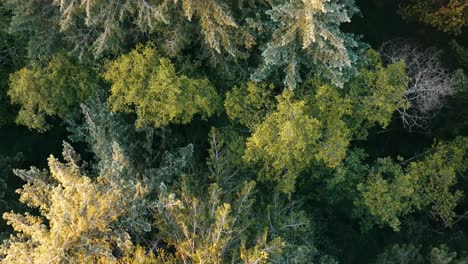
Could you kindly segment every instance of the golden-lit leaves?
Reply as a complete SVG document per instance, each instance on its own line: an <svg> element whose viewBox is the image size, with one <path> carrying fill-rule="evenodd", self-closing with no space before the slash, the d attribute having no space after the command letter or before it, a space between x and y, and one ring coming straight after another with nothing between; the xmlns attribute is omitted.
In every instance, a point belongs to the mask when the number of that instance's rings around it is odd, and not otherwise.
<svg viewBox="0 0 468 264"><path fill-rule="evenodd" d="M403 94L405 90L407 81L405 72L404 63L400 62L384 67L377 52L371 50L366 54L367 62L360 70L360 74L342 88L321 82L316 79L308 79L298 90L296 95L289 89L284 90L282 94L277 97L278 102L276 110L270 110L271 106L269 99L271 93L268 89L264 94L257 91L261 85L250 85L245 89L236 88L228 95L225 106L229 106L228 115L233 119L239 119L251 129L254 129L252 136L247 141L247 150L244 157L246 161L253 163L260 163L262 167L261 175L267 179L277 181L279 190L290 194L294 189L295 180L300 174L313 165L324 165L330 168L336 168L345 157L352 138L364 139L368 128L377 124L383 127L389 124L395 110L404 105ZM258 107L264 110L259 117L252 113Z"/></svg>
<svg viewBox="0 0 468 264"><path fill-rule="evenodd" d="M110 63L106 72L103 77L112 83L111 94L109 101L113 111L133 112L137 114L136 126L140 128L149 125L157 127L166 126L170 124L185 124L191 121L194 115L198 114L205 119L214 114L221 105L220 98L212 84L206 79L195 79L182 75L177 74L173 64L167 59L159 57L155 49L150 46L140 47Z"/></svg>
<svg viewBox="0 0 468 264"><path fill-rule="evenodd" d="M434 216L439 219L446 225L450 225L454 215L454 210L462 196L461 190L452 190L457 181L457 173L467 171L468 145L468 138L460 137L451 142L438 144L433 147L433 152L419 161L412 162L405 168L393 162L390 158L380 159L372 170L366 182L358 185L358 189L362 196L362 200L355 200L356 205L365 207L378 223L390 225L394 230L399 230L401 218L411 212L426 209Z"/></svg>
<svg viewBox="0 0 468 264"><path fill-rule="evenodd" d="M320 121L312 117L307 113L307 109L304 101L294 100L292 90L285 90L282 95L277 97L278 103L277 110L267 116L261 124L257 126L255 131L247 141L247 149L244 158L250 162L262 162L266 165L269 172L265 175L267 179L275 180L279 184L278 188L288 194L294 190L295 179L300 171L309 165L313 158L314 152L313 148L320 136Z"/></svg>
<svg viewBox="0 0 468 264"><path fill-rule="evenodd" d="M1 263L93 263L98 260L107 263L117 261L112 252L115 248L122 252L132 251L133 245L130 236L124 229L117 226L122 217L131 220L132 202L136 199L143 197L146 193L137 193L138 186L129 181L125 181L117 176L125 169L115 164L114 170L102 170L102 175L95 179L85 176L82 168L78 166L77 156L68 144L64 144L64 156L67 163L62 163L52 156L49 159L50 176L44 175L40 171L33 169L29 171L17 171L17 174L29 182L20 192L22 202L32 207L39 208L42 217L27 214L5 213L4 217L19 234L13 237L4 245L0 249L0 253L3 258Z"/></svg>
<svg viewBox="0 0 468 264"><path fill-rule="evenodd" d="M83 65L79 65L74 63L66 56L62 52L49 61L45 67L37 63L33 63L30 67L26 67L10 75L10 88L8 92L12 102L20 105L20 110L17 117L16 122L31 128L43 132L51 128L46 119L57 117L63 119L70 119L75 117L79 111L79 104L85 100L93 91L96 87L96 77L89 71L83 69Z"/></svg>
<svg viewBox="0 0 468 264"><path fill-rule="evenodd" d="M463 0L436 1L420 0L414 0L409 5L405 6L400 10L404 18L409 19L414 18L426 24L428 24L438 29L451 34L457 35L461 34L463 29L468 23L468 2ZM445 4L438 4L443 3Z"/></svg>

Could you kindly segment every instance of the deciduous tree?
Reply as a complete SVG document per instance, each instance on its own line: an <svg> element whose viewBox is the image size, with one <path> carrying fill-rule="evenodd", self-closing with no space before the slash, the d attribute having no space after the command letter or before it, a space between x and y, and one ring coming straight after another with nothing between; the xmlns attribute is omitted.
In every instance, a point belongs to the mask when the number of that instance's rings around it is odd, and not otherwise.
<svg viewBox="0 0 468 264"><path fill-rule="evenodd" d="M8 93L12 103L18 104L20 108L16 121L17 123L43 132L50 128L47 118L74 119L79 113L79 106L93 91L98 89L97 84L98 79L94 72L85 68L81 65L75 63L62 52L48 61L45 66L38 63L34 63L10 75L10 86Z"/></svg>
<svg viewBox="0 0 468 264"><path fill-rule="evenodd" d="M295 179L306 169L314 165L336 168L344 159L352 138L365 139L367 133L367 129L377 124L384 127L390 123L393 112L405 104L403 93L405 89L406 77L404 70L404 64L400 62L384 67L378 54L374 51L369 51L367 55L368 62L360 70L360 74L354 78L343 88L324 83L314 78L306 81L301 88L294 92L288 89L284 90L277 98L278 103L276 109L267 114L259 124L255 126L251 137L247 139L247 149L244 158L248 162L260 164L262 168L260 175L267 179L278 181L278 188L284 192L289 193L294 190ZM247 101L241 100L240 109L245 109ZM246 110L242 118L253 118Z"/></svg>
<svg viewBox="0 0 468 264"><path fill-rule="evenodd" d="M177 73L173 64L167 59L159 56L155 48L148 46L140 47L110 63L106 72L103 77L112 83L111 94L109 101L113 111L133 112L137 114L136 126L140 128L150 125L157 128L171 124L187 124L197 114L206 119L215 113L220 108L221 100L214 87L206 78L191 78Z"/></svg>
<svg viewBox="0 0 468 264"><path fill-rule="evenodd" d="M460 137L451 142L438 144L422 159L418 161L403 161L403 166L394 162L389 158L379 159L371 170L369 175L365 182L358 185L358 189L363 197L356 200L356 205L366 208L372 222L391 226L394 230L399 230L402 217L416 211L426 210L438 219L445 225L450 225L455 215L454 210L462 196L461 190L454 190L457 182L457 174L467 172L467 137Z"/></svg>
<svg viewBox="0 0 468 264"><path fill-rule="evenodd" d="M427 128L428 123L433 116L441 109L444 104L444 99L456 92L457 84L457 80L454 75L450 74L448 70L443 67L440 61L442 52L433 48L425 50L414 46L403 40L393 40L383 44L380 49L384 59L392 63L400 61L404 61L406 65L406 69L409 79L408 86L403 96L409 104L397 109L404 125L410 128Z"/></svg>
<svg viewBox="0 0 468 264"><path fill-rule="evenodd" d="M432 26L445 32L456 35L461 34L464 28L468 23L468 2L461 0L450 0L446 1L428 0L413 0L408 4L403 6L400 10L403 17L407 19L415 19L421 22Z"/></svg>
<svg viewBox="0 0 468 264"><path fill-rule="evenodd" d="M250 129L254 129L256 125L260 123L267 114L274 109L275 102L274 97L274 87L272 84L268 85L254 82L248 82L248 83L239 87L235 87L231 90L227 92L225 101L224 102L225 109L230 119L237 121Z"/></svg>

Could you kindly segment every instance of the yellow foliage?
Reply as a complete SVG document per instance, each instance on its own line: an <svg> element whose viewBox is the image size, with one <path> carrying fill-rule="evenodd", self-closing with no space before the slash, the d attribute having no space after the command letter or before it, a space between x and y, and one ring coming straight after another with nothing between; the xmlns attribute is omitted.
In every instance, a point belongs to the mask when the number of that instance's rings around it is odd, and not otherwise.
<svg viewBox="0 0 468 264"><path fill-rule="evenodd" d="M7 213L3 216L18 233L5 242L0 248L0 254L3 263L95 263L114 263L118 260L113 253L114 249L124 253L132 251L134 247L130 236L126 231L124 226L119 227L118 221L128 215L134 199L140 197L135 191L132 184L118 178L124 167L115 164L112 170L106 171L94 180L84 175L83 169L76 165L78 161L73 151L69 145L65 145L64 156L67 163L62 163L52 156L49 159L50 176L34 168L29 171L20 171L16 173L29 182L19 191L21 201L32 207L38 208L42 216L33 216L27 213L23 215L12 212Z"/></svg>
<svg viewBox="0 0 468 264"><path fill-rule="evenodd" d="M417 0L401 9L402 16L408 19L413 17L422 22L430 25L438 29L451 34L457 35L461 34L463 29L468 23L468 2L464 0L450 0L447 4L441 5L433 5L435 1L425 0Z"/></svg>
<svg viewBox="0 0 468 264"><path fill-rule="evenodd" d="M149 45L145 47L140 46L131 52L110 63L106 72L103 77L112 83L111 94L109 101L113 111L133 112L137 114L136 126L140 128L150 124L156 127L166 126L170 124L185 124L191 121L195 114L199 114L205 119L214 114L220 106L221 100L214 87L207 79L194 79L176 73L174 65L167 59L159 57L155 49Z"/></svg>
<svg viewBox="0 0 468 264"><path fill-rule="evenodd" d="M261 124L257 126L255 131L247 141L247 148L244 159L250 162L263 162L266 166L265 178L277 181L279 184L278 188L283 192L290 193L294 190L295 179L300 171L308 166L312 160L315 153L314 147L320 136L320 121L310 116L308 113L305 101L293 99L293 92L287 88L282 95L277 97L278 103L277 110L267 116Z"/></svg>

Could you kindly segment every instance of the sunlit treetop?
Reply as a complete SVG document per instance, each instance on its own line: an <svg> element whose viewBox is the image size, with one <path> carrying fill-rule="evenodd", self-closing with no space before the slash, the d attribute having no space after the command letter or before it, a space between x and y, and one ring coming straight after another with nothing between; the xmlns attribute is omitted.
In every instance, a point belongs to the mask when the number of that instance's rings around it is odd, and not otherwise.
<svg viewBox="0 0 468 264"><path fill-rule="evenodd" d="M109 63L104 78L112 84L109 102L113 111L130 113L134 112L137 116L136 126L140 128L149 125L156 127L166 126L170 124L188 124L197 113L204 119L213 115L220 108L221 100L214 87L206 78L191 78L176 72L174 65L167 59L159 56L155 48L148 46L140 46L128 54L122 56L116 60Z"/></svg>
<svg viewBox="0 0 468 264"><path fill-rule="evenodd" d="M142 229L149 231L151 226L140 216L144 213L146 189L142 184L130 180L127 174L127 164L117 145L114 146L114 152L108 163L103 167L98 176L88 176L81 166L79 157L68 144L64 144L64 164L51 155L49 159L49 171L35 168L25 171L17 169L16 174L27 182L19 192L21 201L31 207L37 209L40 215L35 215L28 213L22 214L11 212L3 216L18 233L0 247L0 257L3 263L91 263L101 261L105 263L113 262L117 260L113 250L123 253L133 250L134 246L130 236L129 230Z"/></svg>
<svg viewBox="0 0 468 264"><path fill-rule="evenodd" d="M361 198L355 201L355 205L362 208L366 208L366 213L371 216L365 220L365 226L372 226L373 224L388 225L395 230L399 230L403 218L410 213L425 210L445 225L450 225L455 215L455 208L462 197L462 192L454 188L457 182L457 174L466 172L468 168L467 164L468 154L468 138L460 137L450 142L440 142L428 151L424 157L417 161L396 163L390 158L378 159L376 163L371 169L366 181L358 185L358 190L361 194Z"/></svg>
<svg viewBox="0 0 468 264"><path fill-rule="evenodd" d="M468 2L461 0L438 1L418 0L412 0L406 5L402 7L400 11L405 19L415 19L421 22L432 26L440 30L454 35L458 35L462 33L464 29L468 24Z"/></svg>
<svg viewBox="0 0 468 264"><path fill-rule="evenodd" d="M294 100L294 93L289 90L285 90L282 95L277 97L278 104L277 109L266 117L261 124L257 126L255 131L247 141L247 149L244 158L250 162L264 162L266 166L264 168L264 177L278 182L280 190L290 194L294 189L295 179L300 171L310 164L313 159L315 152L314 147L320 137L320 121L310 115L304 100Z"/></svg>
<svg viewBox="0 0 468 264"><path fill-rule="evenodd" d="M83 17L85 26L92 30L91 36L75 35L75 38L91 46L96 55L119 49L129 32L124 22L130 19L139 30L148 34L157 33L164 35L163 45L168 52L174 54L191 41L189 37L196 33L201 33L205 44L216 52L226 51L234 56L236 47L232 43L234 39L231 31L238 27L225 3L214 0L203 1L185 0L169 0L157 1L153 0L143 1L122 1L118 2L107 0L94 1L90 0L53 0L54 4L59 7L60 17L60 29L64 32L76 30L76 26ZM91 38L91 43L87 43L86 38Z"/></svg>
<svg viewBox="0 0 468 264"><path fill-rule="evenodd" d="M395 111L400 108L408 107L408 102L404 99L404 94L407 88L408 82L408 77L405 71L405 65L404 61L397 62L384 66L380 57L379 53L371 49L366 52L365 57L366 61L364 65L359 69L358 74L347 83L344 89L344 95L352 101L352 115L347 122L356 138L364 140L367 134L367 129L376 124L382 127L388 126Z"/></svg>
<svg viewBox="0 0 468 264"><path fill-rule="evenodd" d="M17 123L40 131L44 131L50 128L48 118L73 119L79 114L79 104L91 95L97 88L97 76L84 65L77 64L61 52L44 65L38 63L34 63L10 75L10 86L8 93L12 103L20 105L20 110L16 119Z"/></svg>
<svg viewBox="0 0 468 264"><path fill-rule="evenodd" d="M295 178L302 172L314 165L325 166L331 168L337 167L347 155L347 151L352 139L365 139L367 135L367 129L376 125L383 127L387 126L391 120L393 112L404 104L403 94L406 88L406 76L403 62L383 66L378 53L371 50L366 55L367 62L359 69L359 74L355 77L342 88L323 82L316 78L311 78L305 81L303 85L294 91L287 89L278 97L276 109L268 112L263 119L257 118L248 111L229 111L231 119L248 120L252 123L262 120L259 124L249 125L254 128L251 137L247 139L247 150L244 158L250 162L262 164L262 173L267 178L278 182L278 188L287 193L294 191ZM240 100L234 101L229 94L226 102L234 105L233 109L247 109L252 106L247 98L240 95ZM234 88L233 92L240 94L239 89L244 89L244 94L251 94L252 87ZM264 104L269 101L269 96L262 98ZM261 97L249 96L259 101Z"/></svg>

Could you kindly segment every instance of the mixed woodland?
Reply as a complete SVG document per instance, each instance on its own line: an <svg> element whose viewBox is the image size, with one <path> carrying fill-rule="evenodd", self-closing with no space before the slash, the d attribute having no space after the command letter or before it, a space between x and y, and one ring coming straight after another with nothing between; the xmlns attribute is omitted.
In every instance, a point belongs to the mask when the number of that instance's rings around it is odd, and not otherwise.
<svg viewBox="0 0 468 264"><path fill-rule="evenodd" d="M429 263L433 264L468 263L468 1L460 0L0 0L0 263L128 263L139 264L162 263L251 263Z"/></svg>

